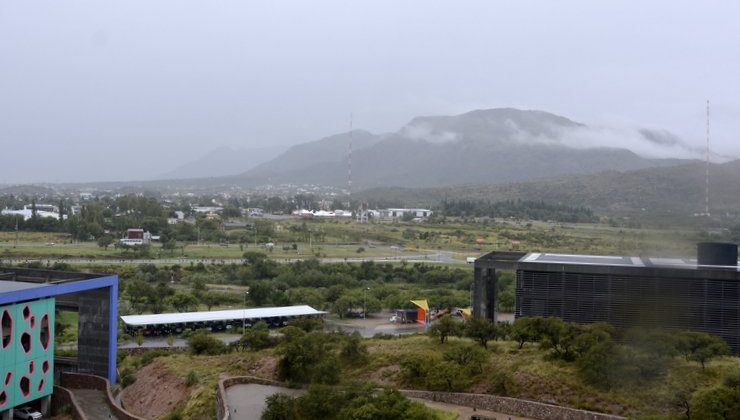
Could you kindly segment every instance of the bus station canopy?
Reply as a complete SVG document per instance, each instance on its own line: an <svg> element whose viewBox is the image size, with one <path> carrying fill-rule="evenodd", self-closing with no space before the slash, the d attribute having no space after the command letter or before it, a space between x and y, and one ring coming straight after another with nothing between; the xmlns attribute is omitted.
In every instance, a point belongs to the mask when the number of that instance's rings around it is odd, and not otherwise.
<svg viewBox="0 0 740 420"><path fill-rule="evenodd" d="M159 325L178 324L206 322L231 321L245 319L259 319L281 317L290 317L322 315L327 312L319 311L307 305L297 305L295 306L255 308L211 311L155 314L120 316L124 323L130 326Z"/></svg>

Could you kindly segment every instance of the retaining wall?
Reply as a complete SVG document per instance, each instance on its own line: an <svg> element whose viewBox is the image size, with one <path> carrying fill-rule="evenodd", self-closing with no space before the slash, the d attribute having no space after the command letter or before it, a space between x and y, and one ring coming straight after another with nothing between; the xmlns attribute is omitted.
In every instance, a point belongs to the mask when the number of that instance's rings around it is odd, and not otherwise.
<svg viewBox="0 0 740 420"><path fill-rule="evenodd" d="M62 407L68 407L71 411L70 413L74 420L89 420L81 409L79 404L70 390L60 386L53 386L53 395L51 401L51 413L55 416L60 414Z"/></svg>
<svg viewBox="0 0 740 420"><path fill-rule="evenodd" d="M109 381L105 378L93 375L76 373L64 372L61 377L61 382L64 387L75 389L94 389L104 392L106 396L106 402L113 413L117 416L119 420L146 420L143 418L132 414L124 409L116 403L112 393Z"/></svg>
<svg viewBox="0 0 740 420"><path fill-rule="evenodd" d="M455 393L409 390L399 390L404 396L463 406L543 420L553 419L570 420L613 420L624 419L624 417L570 408L533 401L483 394Z"/></svg>
<svg viewBox="0 0 740 420"><path fill-rule="evenodd" d="M251 376L237 376L222 379L219 381L216 396L216 418L219 420L231 420L229 408L226 399L226 388L239 384L247 384L251 383L256 384L278 386L283 387L287 387L287 384L277 381Z"/></svg>

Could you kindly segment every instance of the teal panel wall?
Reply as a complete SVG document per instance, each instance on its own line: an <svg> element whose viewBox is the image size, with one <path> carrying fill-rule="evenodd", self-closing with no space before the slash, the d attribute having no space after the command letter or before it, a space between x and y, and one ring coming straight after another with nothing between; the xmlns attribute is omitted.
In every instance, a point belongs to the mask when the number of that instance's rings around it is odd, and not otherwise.
<svg viewBox="0 0 740 420"><path fill-rule="evenodd" d="M0 367L0 411L3 411L11 407L15 406L14 393L14 382L13 373L14 367L7 366L9 367Z"/></svg>
<svg viewBox="0 0 740 420"><path fill-rule="evenodd" d="M29 402L52 393L53 382L54 320L55 298L44 299L0 307L0 340L4 337L13 337L10 341L0 341L0 411ZM7 402L3 404L3 397Z"/></svg>

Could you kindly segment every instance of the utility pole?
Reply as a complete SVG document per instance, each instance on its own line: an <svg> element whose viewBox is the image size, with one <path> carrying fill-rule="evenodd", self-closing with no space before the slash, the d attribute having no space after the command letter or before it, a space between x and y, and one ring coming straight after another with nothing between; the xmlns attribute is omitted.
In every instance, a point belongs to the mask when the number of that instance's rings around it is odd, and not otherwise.
<svg viewBox="0 0 740 420"><path fill-rule="evenodd" d="M709 100L707 100L706 109L706 152L705 159L706 157L705 167L705 216L710 217L709 202L710 180L709 181L710 163L710 127Z"/></svg>
<svg viewBox="0 0 740 420"><path fill-rule="evenodd" d="M371 289L368 287L366 287L363 291L363 319L366 319L366 299L367 291Z"/></svg>
<svg viewBox="0 0 740 420"><path fill-rule="evenodd" d="M249 291L245 291L243 297L243 307L242 311L243 317L243 327L242 334L244 335L246 331L246 301L248 294L249 296Z"/></svg>

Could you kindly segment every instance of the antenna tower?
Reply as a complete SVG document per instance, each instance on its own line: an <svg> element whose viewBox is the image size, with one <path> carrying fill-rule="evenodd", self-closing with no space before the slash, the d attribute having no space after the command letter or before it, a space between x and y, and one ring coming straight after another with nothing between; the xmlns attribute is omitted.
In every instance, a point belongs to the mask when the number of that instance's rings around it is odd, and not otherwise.
<svg viewBox="0 0 740 420"><path fill-rule="evenodd" d="M709 204L710 178L709 180L710 169L710 115L709 100L707 100L706 109L706 142L705 165L705 215L710 217Z"/></svg>
<svg viewBox="0 0 740 420"><path fill-rule="evenodd" d="M352 153L353 131L353 115L351 112L350 117L349 144L348 155L348 194L347 209L351 209L351 204L352 182Z"/></svg>

